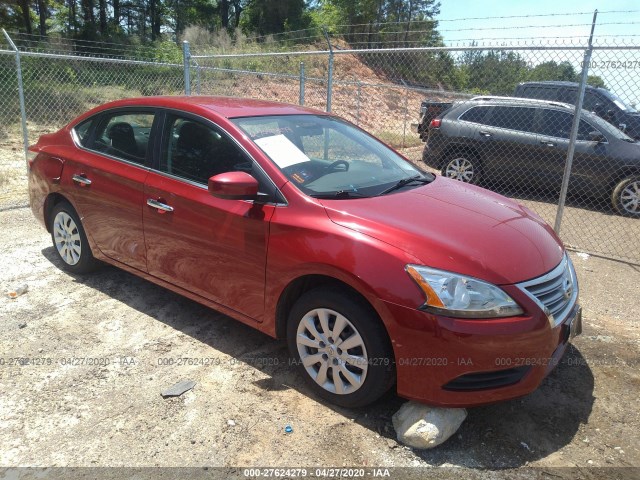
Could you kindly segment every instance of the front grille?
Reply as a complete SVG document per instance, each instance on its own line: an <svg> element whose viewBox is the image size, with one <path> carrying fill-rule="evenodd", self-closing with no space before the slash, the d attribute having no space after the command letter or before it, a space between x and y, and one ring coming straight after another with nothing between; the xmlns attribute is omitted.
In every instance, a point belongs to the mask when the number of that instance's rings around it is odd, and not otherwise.
<svg viewBox="0 0 640 480"><path fill-rule="evenodd" d="M473 391L496 388L512 385L520 381L529 370L530 366L524 366L496 371L467 374L460 376L443 386L443 390L456 391Z"/></svg>
<svg viewBox="0 0 640 480"><path fill-rule="evenodd" d="M578 297L578 285L576 275L570 260L566 254L558 266L548 273L535 279L518 284L545 312L548 317L552 327L561 324L572 309Z"/></svg>

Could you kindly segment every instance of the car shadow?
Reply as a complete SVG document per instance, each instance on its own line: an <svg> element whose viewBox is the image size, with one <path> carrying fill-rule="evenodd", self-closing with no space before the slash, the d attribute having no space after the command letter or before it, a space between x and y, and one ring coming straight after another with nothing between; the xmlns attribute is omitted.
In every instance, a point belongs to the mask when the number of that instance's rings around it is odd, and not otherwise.
<svg viewBox="0 0 640 480"><path fill-rule="evenodd" d="M538 390L523 398L488 406L469 409L467 419L455 435L442 445L432 450L412 450L415 456L432 465L454 465L475 468L515 468L549 455L570 443L583 423L587 422L593 406L594 377L586 361L577 348L571 345L560 364L544 381ZM75 281L105 294L235 359L265 373L268 377L252 382L255 386L265 391L278 391L292 389L312 398L341 415L385 439L389 449L400 448L391 421L393 415L405 401L391 391L367 408L347 409L335 406L315 397L290 359L285 341L274 339L246 325L159 286L114 267L105 266L91 275L70 275ZM59 269L62 265L52 246L42 250L43 256Z"/></svg>

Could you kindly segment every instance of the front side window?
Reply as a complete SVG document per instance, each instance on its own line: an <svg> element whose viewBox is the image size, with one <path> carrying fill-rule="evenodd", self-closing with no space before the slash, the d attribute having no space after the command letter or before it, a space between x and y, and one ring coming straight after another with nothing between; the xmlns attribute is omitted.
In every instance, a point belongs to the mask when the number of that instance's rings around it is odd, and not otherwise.
<svg viewBox="0 0 640 480"><path fill-rule="evenodd" d="M90 148L117 158L144 165L146 158L152 124L153 124L154 114L149 112L142 112L136 113L129 112L125 113L117 113L104 116L97 127L94 141Z"/></svg>
<svg viewBox="0 0 640 480"><path fill-rule="evenodd" d="M252 174L252 162L224 132L212 126L178 116L173 115L168 118L168 138L165 138L160 161L159 170L197 183L206 184L211 176L231 171L245 171Z"/></svg>
<svg viewBox="0 0 640 480"><path fill-rule="evenodd" d="M336 118L322 115L283 115L272 116L237 118L233 120L291 181L298 188L309 195L321 197L344 194L348 198L377 195L399 181L417 177L416 184L425 178L423 172L409 163L388 147L357 128Z"/></svg>
<svg viewBox="0 0 640 480"><path fill-rule="evenodd" d="M574 115L570 113L556 110L547 109L543 109L541 120L540 134L558 138L569 139L571 131ZM578 129L577 140L589 141L591 132L599 130L582 119L581 120Z"/></svg>

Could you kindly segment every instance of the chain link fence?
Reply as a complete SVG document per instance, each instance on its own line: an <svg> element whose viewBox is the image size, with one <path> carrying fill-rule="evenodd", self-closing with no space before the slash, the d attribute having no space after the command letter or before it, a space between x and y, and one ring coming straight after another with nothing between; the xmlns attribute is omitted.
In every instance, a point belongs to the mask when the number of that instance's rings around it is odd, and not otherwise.
<svg viewBox="0 0 640 480"><path fill-rule="evenodd" d="M22 68L26 123L29 140L32 144L40 134L54 131L90 107L119 98L144 95L173 94L229 95L301 104L340 115L385 141L422 168L486 188L518 200L555 227L566 244L576 249L634 263L640 263L640 117L634 108L640 97L640 43L595 39L591 48L587 39L549 40L517 44L501 41L432 47L375 48L365 42L346 42L345 37L323 33L305 37L305 42L268 42L245 45L230 53L210 50L204 45L185 45L185 64L116 58L35 51L17 42ZM0 102L1 207L27 203L15 50L7 43L0 45ZM568 158L573 160L565 197L561 194ZM574 121L577 104L583 105L578 121Z"/></svg>

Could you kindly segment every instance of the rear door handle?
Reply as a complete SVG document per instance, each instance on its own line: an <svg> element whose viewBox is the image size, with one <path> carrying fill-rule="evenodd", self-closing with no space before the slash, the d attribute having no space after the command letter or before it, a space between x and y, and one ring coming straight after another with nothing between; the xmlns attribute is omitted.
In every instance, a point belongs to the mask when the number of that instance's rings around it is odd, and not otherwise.
<svg viewBox="0 0 640 480"><path fill-rule="evenodd" d="M159 209L159 213L169 212L173 212L174 208L170 206L160 202L160 201L149 198L148 200L147 198L147 205L153 208Z"/></svg>
<svg viewBox="0 0 640 480"><path fill-rule="evenodd" d="M492 136L493 135L489 132L485 131L479 131L479 134L484 137L488 138Z"/></svg>
<svg viewBox="0 0 640 480"><path fill-rule="evenodd" d="M71 177L73 181L78 184L82 187L91 185L92 181L90 179L86 178L85 174L75 174Z"/></svg>
<svg viewBox="0 0 640 480"><path fill-rule="evenodd" d="M555 147L556 145L557 144L550 141L542 140L541 139L540 143L549 147Z"/></svg>

